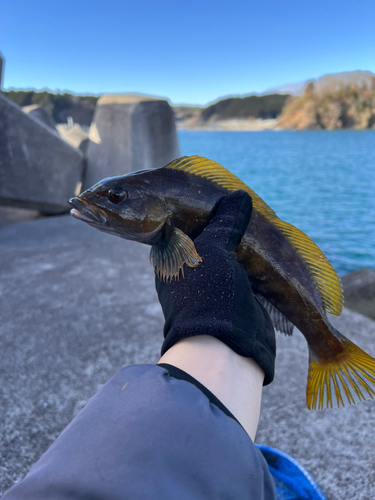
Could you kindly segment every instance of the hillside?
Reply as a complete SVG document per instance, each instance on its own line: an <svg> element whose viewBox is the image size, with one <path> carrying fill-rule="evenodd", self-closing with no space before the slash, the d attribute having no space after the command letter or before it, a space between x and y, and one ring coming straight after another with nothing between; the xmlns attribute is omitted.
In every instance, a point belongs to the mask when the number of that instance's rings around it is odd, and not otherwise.
<svg viewBox="0 0 375 500"><path fill-rule="evenodd" d="M227 127L234 129L243 128L244 119L253 123L258 119L262 120L273 119L279 116L288 97L284 95L267 95L263 96L235 97L221 100L207 107L174 106L177 126L181 128L223 128ZM48 91L18 90L9 91L3 91L4 95L20 106L38 105L44 108L53 118L56 124L65 123L70 115L74 122L84 126L90 126L98 96L80 96L66 93L58 95ZM225 121L225 126L220 126Z"/></svg>
<svg viewBox="0 0 375 500"><path fill-rule="evenodd" d="M186 127L192 126L198 122L200 118L203 107L193 106L173 106L177 126L181 126Z"/></svg>
<svg viewBox="0 0 375 500"><path fill-rule="evenodd" d="M80 96L67 93L61 94L55 94L48 91L20 90L1 91L9 99L22 107L35 104L39 105L48 111L56 123L66 123L68 116L72 117L74 122L81 124L79 125L89 126L92 120L96 103L100 96Z"/></svg>
<svg viewBox="0 0 375 500"><path fill-rule="evenodd" d="M271 88L266 91L265 94L277 93L278 94L290 94L294 96L302 96L308 84L314 83L315 89L320 90L320 89L329 87L332 89L338 88L340 86L353 85L353 84L361 86L364 85L371 86L371 82L375 75L375 74L369 71L362 71L358 70L358 71L343 72L330 74L327 74L315 79L311 79L301 82L291 83L276 87Z"/></svg>
<svg viewBox="0 0 375 500"><path fill-rule="evenodd" d="M204 121L212 120L241 119L251 118L258 119L272 119L276 118L280 115L289 95L270 94L261 96L253 95L246 97L238 97L221 100L216 103L209 106L202 111L201 118Z"/></svg>
<svg viewBox="0 0 375 500"><path fill-rule="evenodd" d="M302 96L291 98L286 105L278 122L278 128L301 130L307 129L328 130L347 128L360 129L375 128L375 75L371 80L358 83L358 79L349 80L345 83L329 79L323 84L316 86L314 82L310 82Z"/></svg>
<svg viewBox="0 0 375 500"><path fill-rule="evenodd" d="M217 101L217 102L204 108L183 106L177 106L173 108L175 112L177 127L181 129L220 130L256 130L273 129L277 124L277 119L282 112L284 106L290 96L286 95L271 94L259 96L255 95L244 97L231 97Z"/></svg>

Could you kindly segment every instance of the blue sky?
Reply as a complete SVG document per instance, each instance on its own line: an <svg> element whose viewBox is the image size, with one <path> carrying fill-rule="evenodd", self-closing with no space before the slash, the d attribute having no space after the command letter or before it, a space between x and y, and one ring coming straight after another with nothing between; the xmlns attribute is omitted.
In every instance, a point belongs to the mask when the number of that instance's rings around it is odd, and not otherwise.
<svg viewBox="0 0 375 500"><path fill-rule="evenodd" d="M222 96L250 94L288 83L302 81L329 73L361 69L375 72L375 0L344 1L268 0L259 1L227 0L90 0L41 1L1 0L0 13L0 50L7 60L2 87L49 89L56 91L70 91L82 94L138 92L166 97L173 103L206 104Z"/></svg>

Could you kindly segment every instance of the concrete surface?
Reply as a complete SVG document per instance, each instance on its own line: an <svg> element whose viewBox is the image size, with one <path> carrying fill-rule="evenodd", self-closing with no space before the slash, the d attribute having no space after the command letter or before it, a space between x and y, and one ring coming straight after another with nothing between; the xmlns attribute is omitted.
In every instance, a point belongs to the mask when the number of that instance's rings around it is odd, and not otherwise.
<svg viewBox="0 0 375 500"><path fill-rule="evenodd" d="M2 491L21 478L103 383L125 364L156 362L161 344L163 320L153 285L153 271L148 261L149 247L100 233L67 215L11 224L0 228L0 406L2 414L0 422L0 483ZM277 336L278 355L275 382L265 389L257 442L276 447L292 455L306 467L319 483L328 500L356 499L371 500L375 497L375 453L373 424L375 417L375 402L368 402L344 409L310 413L305 407L305 389L307 373L307 345L301 334L295 332L292 338ZM358 314L345 310L341 318L333 320L337 328L375 356L375 322Z"/></svg>
<svg viewBox="0 0 375 500"><path fill-rule="evenodd" d="M341 280L343 286L345 302L345 306L352 310L369 317L375 320L375 269L363 268L345 275Z"/></svg>
<svg viewBox="0 0 375 500"><path fill-rule="evenodd" d="M149 261L149 247L129 242L96 231L68 215L29 222L20 222L0 228L0 406L2 415L0 421L0 494L14 482L21 478L103 383L125 364L157 362L162 340L162 315L153 286L153 271Z"/></svg>
<svg viewBox="0 0 375 500"><path fill-rule="evenodd" d="M90 131L90 141L87 148L87 167L83 184L84 190L106 177L123 175L136 170L162 167L179 156L179 151L177 135L173 111L167 101L143 95L125 94L121 95L104 95L98 101Z"/></svg>
<svg viewBox="0 0 375 500"><path fill-rule="evenodd" d="M68 200L80 188L83 172L83 154L68 144L48 127L39 121L25 114L21 108L0 94L0 205L28 208L50 214L63 213L69 209Z"/></svg>

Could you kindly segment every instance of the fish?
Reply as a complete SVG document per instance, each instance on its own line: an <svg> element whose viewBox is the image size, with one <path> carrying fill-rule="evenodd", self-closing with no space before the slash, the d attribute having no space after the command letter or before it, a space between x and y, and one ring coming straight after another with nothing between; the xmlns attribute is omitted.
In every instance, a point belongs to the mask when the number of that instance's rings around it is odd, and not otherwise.
<svg viewBox="0 0 375 500"><path fill-rule="evenodd" d="M160 168L139 171L120 176L104 179L70 200L72 216L99 230L126 239L140 242L151 246L150 259L159 278L165 281L184 278L184 266L193 267L199 266L202 260L194 245L194 240L209 223L220 200L231 192L241 189L249 193L253 202L253 210L249 224L236 252L238 261L243 265L254 292L269 313L276 330L291 336L294 326L302 333L308 343L309 357L306 392L306 406L311 410L340 407L375 398L375 359L361 349L337 330L329 321L328 313L339 316L343 306L343 295L340 280L333 267L318 246L298 228L278 218L276 214L253 190L225 168L212 160L195 155L181 157Z"/></svg>

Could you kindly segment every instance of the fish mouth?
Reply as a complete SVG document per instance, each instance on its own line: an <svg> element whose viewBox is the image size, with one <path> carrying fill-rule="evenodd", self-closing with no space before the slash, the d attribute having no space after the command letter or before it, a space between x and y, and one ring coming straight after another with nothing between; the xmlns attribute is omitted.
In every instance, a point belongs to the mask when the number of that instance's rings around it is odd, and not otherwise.
<svg viewBox="0 0 375 500"><path fill-rule="evenodd" d="M98 225L102 225L106 223L107 219L103 211L93 206L87 202L77 197L75 197L69 200L69 204L73 207L70 212L73 217L89 224Z"/></svg>

